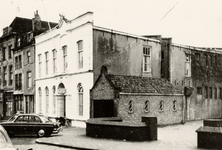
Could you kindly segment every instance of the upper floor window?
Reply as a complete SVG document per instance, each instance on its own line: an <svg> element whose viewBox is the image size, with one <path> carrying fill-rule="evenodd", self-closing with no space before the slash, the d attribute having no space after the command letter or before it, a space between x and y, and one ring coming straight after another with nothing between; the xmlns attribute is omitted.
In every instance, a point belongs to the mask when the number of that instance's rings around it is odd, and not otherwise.
<svg viewBox="0 0 222 150"><path fill-rule="evenodd" d="M217 87L215 87L214 90L214 98L217 99Z"/></svg>
<svg viewBox="0 0 222 150"><path fill-rule="evenodd" d="M49 59L48 57L50 56L48 56L49 54L47 51L45 54L45 59L46 63L45 61L46 69L46 76L48 73L48 69L49 61L48 63Z"/></svg>
<svg viewBox="0 0 222 150"><path fill-rule="evenodd" d="M31 63L31 52L29 50L27 53L27 62L28 64Z"/></svg>
<svg viewBox="0 0 222 150"><path fill-rule="evenodd" d="M21 43L21 38L18 38L17 41L17 47L20 47Z"/></svg>
<svg viewBox="0 0 222 150"><path fill-rule="evenodd" d="M8 57L11 58L12 58L12 54L13 56L12 51L12 45L9 45L8 48Z"/></svg>
<svg viewBox="0 0 222 150"><path fill-rule="evenodd" d="M78 48L78 58L79 68L83 68L83 41L82 40L77 42Z"/></svg>
<svg viewBox="0 0 222 150"><path fill-rule="evenodd" d="M200 60L200 53L195 53L195 59L198 63Z"/></svg>
<svg viewBox="0 0 222 150"><path fill-rule="evenodd" d="M9 67L9 85L12 85L13 79L13 66L11 64Z"/></svg>
<svg viewBox="0 0 222 150"><path fill-rule="evenodd" d="M219 99L222 99L222 88L219 88Z"/></svg>
<svg viewBox="0 0 222 150"><path fill-rule="evenodd" d="M202 95L202 88L201 87L197 87L197 93L198 95Z"/></svg>
<svg viewBox="0 0 222 150"><path fill-rule="evenodd" d="M213 92L212 90L212 87L210 87L209 90L209 98L213 99L212 98Z"/></svg>
<svg viewBox="0 0 222 150"><path fill-rule="evenodd" d="M63 71L65 72L68 66L67 59L67 46L63 46L62 48L63 52Z"/></svg>
<svg viewBox="0 0 222 150"><path fill-rule="evenodd" d="M4 66L3 69L3 86L6 86L7 84L7 66Z"/></svg>
<svg viewBox="0 0 222 150"><path fill-rule="evenodd" d="M150 72L151 70L151 56L150 58L151 54L151 48L147 46L144 46L143 49L143 71L146 72Z"/></svg>
<svg viewBox="0 0 222 150"><path fill-rule="evenodd" d="M31 88L32 86L32 73L33 72L29 71L27 73L27 88Z"/></svg>
<svg viewBox="0 0 222 150"><path fill-rule="evenodd" d="M57 55L57 51L55 49L51 52L53 52L53 73L56 73L57 69L57 63L56 65Z"/></svg>
<svg viewBox="0 0 222 150"><path fill-rule="evenodd" d="M205 98L208 98L208 87L205 87Z"/></svg>
<svg viewBox="0 0 222 150"><path fill-rule="evenodd" d="M209 64L208 59L208 55L207 54L203 55L205 56L205 66L208 66Z"/></svg>
<svg viewBox="0 0 222 150"><path fill-rule="evenodd" d="M2 50L2 54L3 60L6 60L6 47L3 47Z"/></svg>
<svg viewBox="0 0 222 150"><path fill-rule="evenodd" d="M185 76L190 77L191 75L191 55L190 54L186 54L185 67Z"/></svg>
<svg viewBox="0 0 222 150"><path fill-rule="evenodd" d="M21 57L23 56L19 55L18 58L18 62L19 60L18 64L18 68L22 68L22 58Z"/></svg>
<svg viewBox="0 0 222 150"><path fill-rule="evenodd" d="M41 54L39 54L38 57L39 70L39 77L41 77L41 69L42 65L41 67L42 61Z"/></svg>

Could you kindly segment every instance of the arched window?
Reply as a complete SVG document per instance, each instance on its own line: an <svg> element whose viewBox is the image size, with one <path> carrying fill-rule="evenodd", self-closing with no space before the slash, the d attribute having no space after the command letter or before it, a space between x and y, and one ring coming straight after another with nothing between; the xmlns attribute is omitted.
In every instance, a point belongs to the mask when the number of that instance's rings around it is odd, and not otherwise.
<svg viewBox="0 0 222 150"><path fill-rule="evenodd" d="M78 89L79 103L79 116L83 116L83 87L81 83L79 83L78 85Z"/></svg>
<svg viewBox="0 0 222 150"><path fill-rule="evenodd" d="M50 112L49 111L49 91L48 87L45 88L46 100L46 113Z"/></svg>
<svg viewBox="0 0 222 150"><path fill-rule="evenodd" d="M175 99L173 102L173 111L176 111L177 109L177 101Z"/></svg>
<svg viewBox="0 0 222 150"><path fill-rule="evenodd" d="M40 86L38 90L39 98L39 113L42 113L42 92Z"/></svg>
<svg viewBox="0 0 222 150"><path fill-rule="evenodd" d="M78 50L78 60L79 68L83 68L83 41L81 40L77 42Z"/></svg>
<svg viewBox="0 0 222 150"><path fill-rule="evenodd" d="M52 91L53 91L52 95L53 99L53 114L57 113L56 112L56 105L55 96L56 88L57 87L53 86Z"/></svg>
<svg viewBox="0 0 222 150"><path fill-rule="evenodd" d="M133 101L131 99L128 104L128 111L129 113L133 113Z"/></svg>
<svg viewBox="0 0 222 150"><path fill-rule="evenodd" d="M159 111L164 111L164 101L162 99L159 104Z"/></svg>
<svg viewBox="0 0 222 150"><path fill-rule="evenodd" d="M147 100L145 102L145 111L146 113L150 112L150 102L151 101Z"/></svg>

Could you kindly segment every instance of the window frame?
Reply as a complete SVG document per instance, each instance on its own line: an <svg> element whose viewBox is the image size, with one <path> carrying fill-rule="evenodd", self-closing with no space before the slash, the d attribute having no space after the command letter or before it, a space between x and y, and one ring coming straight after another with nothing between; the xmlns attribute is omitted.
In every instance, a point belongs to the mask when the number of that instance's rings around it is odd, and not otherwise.
<svg viewBox="0 0 222 150"><path fill-rule="evenodd" d="M145 45L143 47L143 65L142 69L143 67L143 72L150 73L151 71L151 49L152 51L151 46Z"/></svg>
<svg viewBox="0 0 222 150"><path fill-rule="evenodd" d="M83 61L84 63L83 58L83 40L79 40L77 43L78 53L78 65L79 69L82 69L83 67Z"/></svg>

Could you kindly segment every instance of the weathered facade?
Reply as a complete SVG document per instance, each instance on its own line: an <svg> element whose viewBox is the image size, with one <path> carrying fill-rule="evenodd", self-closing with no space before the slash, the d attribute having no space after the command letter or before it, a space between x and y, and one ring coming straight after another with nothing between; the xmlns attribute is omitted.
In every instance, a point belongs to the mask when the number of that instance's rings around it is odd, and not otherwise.
<svg viewBox="0 0 222 150"><path fill-rule="evenodd" d="M169 68L169 76L164 76L165 78L169 78L172 84L176 86L181 89L185 89L184 93L186 97L185 103L186 107L185 116L187 121L192 120L204 119L209 118L218 118L222 116L222 104L221 100L222 100L221 92L222 92L221 88L222 84L221 79L221 73L220 69L222 65L220 61L222 55L220 49L212 49L200 48L196 47L173 44L171 40L168 41L169 48L163 49L170 57L164 59L168 64ZM164 72L168 72L166 68Z"/></svg>
<svg viewBox="0 0 222 150"><path fill-rule="evenodd" d="M158 125L164 125L175 124L184 122L184 113L183 96L182 91L180 91L174 87L166 80L162 78L156 78L136 76L116 75L107 74L106 69L103 68L103 71L101 71L101 74L91 90L91 118L106 117L120 117L123 121L132 122L140 122L142 116L151 117L157 117Z"/></svg>

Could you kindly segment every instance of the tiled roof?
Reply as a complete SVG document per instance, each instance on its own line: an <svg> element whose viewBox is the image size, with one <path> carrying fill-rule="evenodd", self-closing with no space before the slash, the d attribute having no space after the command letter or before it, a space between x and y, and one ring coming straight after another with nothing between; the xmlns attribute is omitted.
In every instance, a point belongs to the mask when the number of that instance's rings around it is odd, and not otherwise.
<svg viewBox="0 0 222 150"><path fill-rule="evenodd" d="M107 79L117 88L121 91L119 92L130 93L153 93L172 94L181 94L181 91L179 90L175 87L168 81L166 79L160 78L143 77L137 76L116 75L114 75L108 74L107 76L106 74Z"/></svg>

